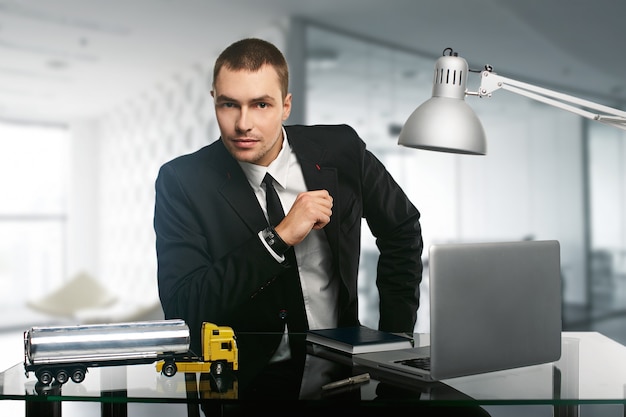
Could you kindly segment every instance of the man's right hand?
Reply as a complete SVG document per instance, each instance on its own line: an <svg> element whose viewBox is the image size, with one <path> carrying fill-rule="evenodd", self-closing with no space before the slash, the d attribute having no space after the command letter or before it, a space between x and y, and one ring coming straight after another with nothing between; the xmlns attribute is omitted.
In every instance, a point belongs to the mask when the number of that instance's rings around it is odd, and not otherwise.
<svg viewBox="0 0 626 417"><path fill-rule="evenodd" d="M333 199L330 195L327 190L317 190L300 193L297 197L293 205L285 217L275 228L276 232L284 242L291 246L297 245L309 234L311 230L319 230L326 226L330 221L332 213Z"/></svg>

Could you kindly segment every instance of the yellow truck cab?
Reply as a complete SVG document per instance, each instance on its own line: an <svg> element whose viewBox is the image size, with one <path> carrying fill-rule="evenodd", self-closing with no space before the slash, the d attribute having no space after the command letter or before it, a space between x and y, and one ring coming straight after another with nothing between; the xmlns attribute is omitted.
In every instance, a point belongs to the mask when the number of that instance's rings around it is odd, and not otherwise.
<svg viewBox="0 0 626 417"><path fill-rule="evenodd" d="M203 323L201 335L202 339L202 357L195 357L177 358L174 360L164 360L157 363L157 370L167 376L173 376L177 371L184 372L190 372L212 373L215 375L219 375L228 370L238 371L238 351L235 334L231 327L223 326L218 326L212 323L207 322Z"/></svg>

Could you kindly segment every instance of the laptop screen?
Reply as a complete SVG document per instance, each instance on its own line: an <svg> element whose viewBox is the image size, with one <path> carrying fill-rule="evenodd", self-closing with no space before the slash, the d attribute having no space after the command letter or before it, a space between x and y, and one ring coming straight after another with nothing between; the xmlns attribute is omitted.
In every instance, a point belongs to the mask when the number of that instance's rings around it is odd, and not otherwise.
<svg viewBox="0 0 626 417"><path fill-rule="evenodd" d="M559 359L561 352L561 293L560 248L558 240L544 241L531 241L432 245L429 252L431 329L431 370L433 378L437 379L549 362Z"/></svg>

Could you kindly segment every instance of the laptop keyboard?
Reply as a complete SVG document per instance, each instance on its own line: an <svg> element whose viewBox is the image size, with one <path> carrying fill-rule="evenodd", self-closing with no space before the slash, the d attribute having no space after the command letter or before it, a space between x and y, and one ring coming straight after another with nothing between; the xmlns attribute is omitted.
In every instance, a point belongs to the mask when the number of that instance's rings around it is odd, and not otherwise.
<svg viewBox="0 0 626 417"><path fill-rule="evenodd" d="M420 358L417 358L405 360L396 361L396 363L400 363L400 364L416 368L423 369L429 371L430 371L430 357L424 357Z"/></svg>

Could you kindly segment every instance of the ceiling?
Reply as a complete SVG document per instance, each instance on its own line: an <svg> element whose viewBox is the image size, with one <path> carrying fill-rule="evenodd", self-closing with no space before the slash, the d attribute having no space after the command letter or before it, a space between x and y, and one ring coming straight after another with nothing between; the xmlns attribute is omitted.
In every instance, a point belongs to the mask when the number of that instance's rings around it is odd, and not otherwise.
<svg viewBox="0 0 626 417"><path fill-rule="evenodd" d="M471 68L480 69L487 63L503 75L586 96L614 107L626 103L626 56L623 47L626 36L621 20L626 14L626 2L619 0L473 0L469 1L453 0L219 0L0 0L0 119L11 120L61 122L96 117L108 108L146 89L180 69L205 58L215 56L230 42L252 34L288 16L297 16L337 30L436 57L447 47L452 47L468 60Z"/></svg>

